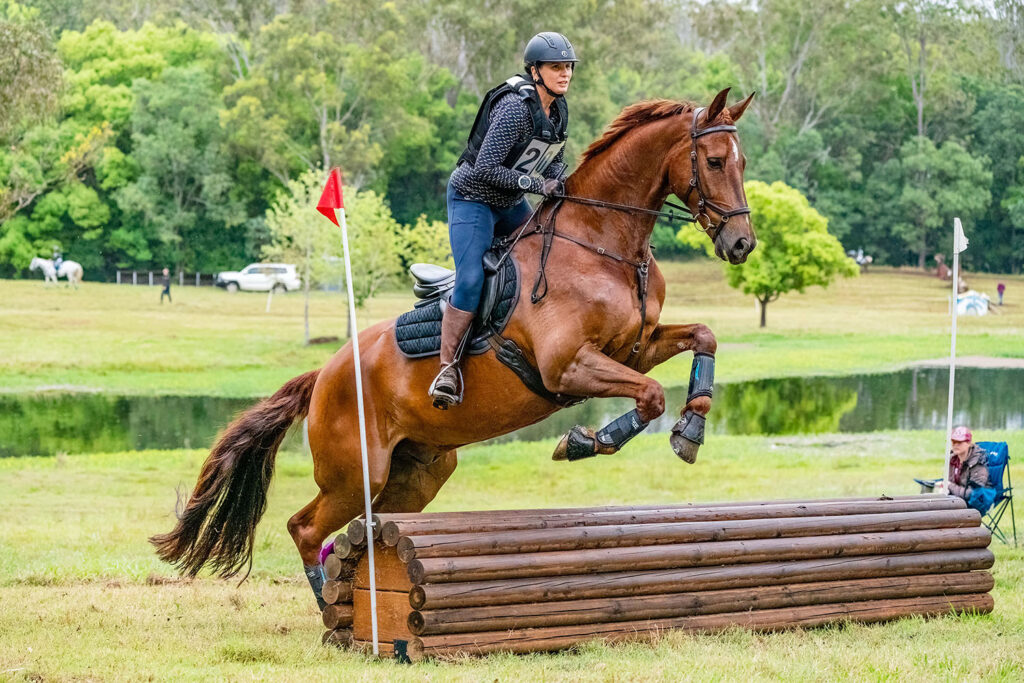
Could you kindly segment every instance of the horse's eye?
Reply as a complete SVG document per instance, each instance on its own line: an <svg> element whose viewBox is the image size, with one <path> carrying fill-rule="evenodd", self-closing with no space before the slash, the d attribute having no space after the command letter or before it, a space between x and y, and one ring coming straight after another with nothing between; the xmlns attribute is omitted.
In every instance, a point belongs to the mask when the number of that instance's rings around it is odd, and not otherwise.
<svg viewBox="0 0 1024 683"><path fill-rule="evenodd" d="M721 169L723 166L723 161L721 158L713 157L709 157L707 160L708 166L713 169Z"/></svg>

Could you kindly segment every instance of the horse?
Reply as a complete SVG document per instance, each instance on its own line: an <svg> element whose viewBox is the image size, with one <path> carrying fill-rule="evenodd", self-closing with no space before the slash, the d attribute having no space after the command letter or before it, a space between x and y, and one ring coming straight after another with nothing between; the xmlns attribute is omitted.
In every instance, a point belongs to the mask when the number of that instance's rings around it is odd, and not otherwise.
<svg viewBox="0 0 1024 683"><path fill-rule="evenodd" d="M52 260L37 257L32 259L29 269L34 272L37 269L41 269L44 275L44 282L56 284L59 277L65 277L70 285L77 289L83 278L83 268L78 262L70 260L64 260L59 270L55 269Z"/></svg>
<svg viewBox="0 0 1024 683"><path fill-rule="evenodd" d="M665 412L664 389L644 373L684 351L713 358L718 342L705 324L659 324L667 286L649 247L656 216L671 193L680 198L712 241L718 258L739 265L757 244L743 187L744 163L735 126L754 94L728 108L726 88L705 108L689 102L654 100L627 106L582 156L578 169L566 179L563 202L544 200L533 220L554 225L551 238L537 239L526 233L510 249L522 274L538 271L547 257L546 296L532 304L530 278L520 278L521 298L503 332L538 372L549 394L577 397L631 397L642 426ZM325 539L361 514L364 498L352 345L347 343L321 368L296 377L227 426L203 465L192 494L177 514L175 529L149 538L159 557L193 577L206 565L224 578L251 571L255 528L265 509L277 449L291 424L305 416L318 494L286 523L312 585ZM392 318L359 332L363 380L370 487L376 513L420 512L456 469L458 447L505 434L548 417L563 406L526 387L491 351L466 357L462 366L467 379L463 403L443 412L434 408L426 390L437 371L437 358L411 359L399 352ZM680 414L706 416L712 403L709 389L689 399ZM622 444L590 439L594 453L612 453ZM639 263L646 278L646 296L638 296ZM592 438L595 432L585 428L577 436ZM564 456L565 437L554 457Z"/></svg>

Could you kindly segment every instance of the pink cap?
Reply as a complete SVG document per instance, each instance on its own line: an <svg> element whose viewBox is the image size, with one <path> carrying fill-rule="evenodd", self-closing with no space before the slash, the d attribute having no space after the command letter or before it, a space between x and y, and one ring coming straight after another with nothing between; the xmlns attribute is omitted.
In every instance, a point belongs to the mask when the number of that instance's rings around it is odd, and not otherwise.
<svg viewBox="0 0 1024 683"><path fill-rule="evenodd" d="M959 426L954 428L951 434L951 441L956 442L967 442L972 441L972 433L966 426Z"/></svg>

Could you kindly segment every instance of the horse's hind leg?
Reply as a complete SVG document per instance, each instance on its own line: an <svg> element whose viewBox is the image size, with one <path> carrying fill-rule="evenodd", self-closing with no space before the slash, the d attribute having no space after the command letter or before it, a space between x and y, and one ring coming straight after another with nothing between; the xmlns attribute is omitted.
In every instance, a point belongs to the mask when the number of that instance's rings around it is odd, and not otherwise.
<svg viewBox="0 0 1024 683"><path fill-rule="evenodd" d="M393 452L387 481L372 505L374 513L399 512L419 512L430 502L454 470L457 462L456 451L438 451L402 442ZM304 569L322 610L324 605L320 590L323 578L320 562L320 548L327 536L362 514L365 510L361 479L358 485L321 493L289 521L289 528L303 558ZM362 552L355 552L343 562L342 576L350 576L361 558Z"/></svg>

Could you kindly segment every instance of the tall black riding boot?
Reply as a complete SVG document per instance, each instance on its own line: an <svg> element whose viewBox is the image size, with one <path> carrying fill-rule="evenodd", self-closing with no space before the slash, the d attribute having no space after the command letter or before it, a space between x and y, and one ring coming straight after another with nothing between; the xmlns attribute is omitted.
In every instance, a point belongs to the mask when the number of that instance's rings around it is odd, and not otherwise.
<svg viewBox="0 0 1024 683"><path fill-rule="evenodd" d="M441 333L440 364L442 369L431 385L429 392L435 407L443 410L460 403L462 399L460 373L456 356L460 344L470 328L475 314L455 308L449 301L443 313Z"/></svg>

